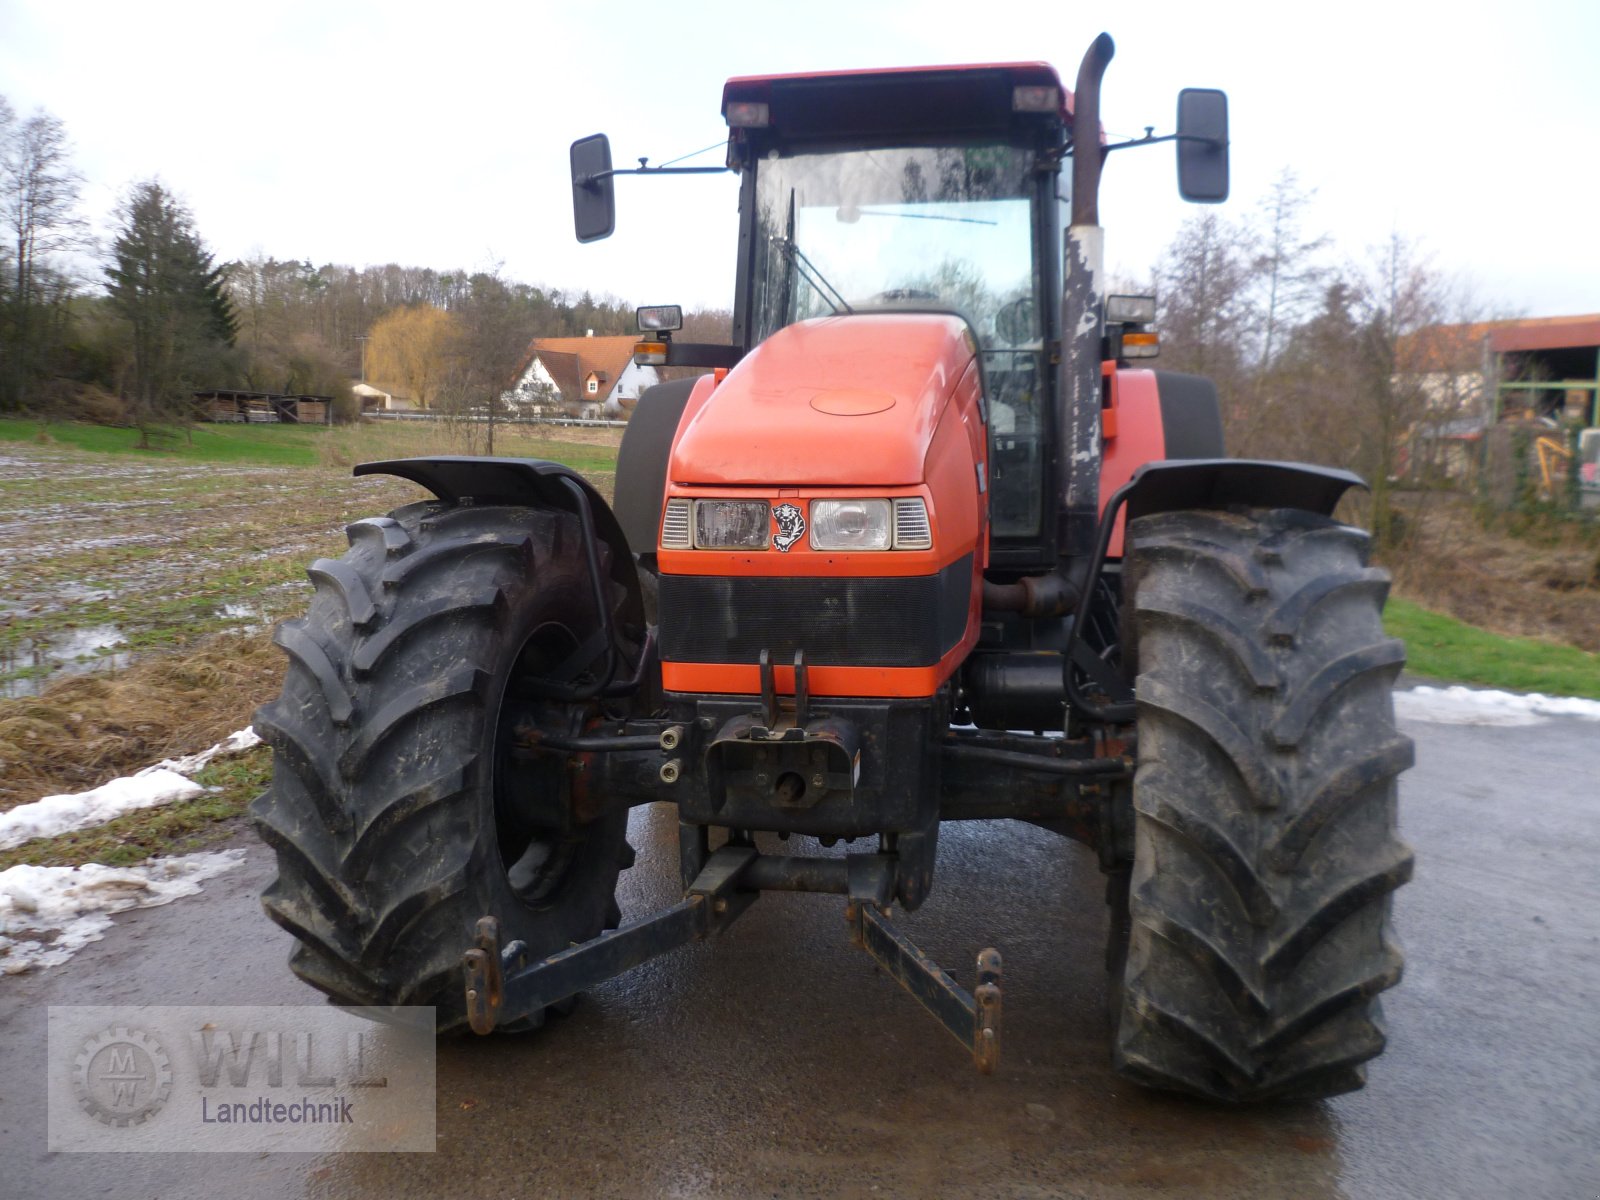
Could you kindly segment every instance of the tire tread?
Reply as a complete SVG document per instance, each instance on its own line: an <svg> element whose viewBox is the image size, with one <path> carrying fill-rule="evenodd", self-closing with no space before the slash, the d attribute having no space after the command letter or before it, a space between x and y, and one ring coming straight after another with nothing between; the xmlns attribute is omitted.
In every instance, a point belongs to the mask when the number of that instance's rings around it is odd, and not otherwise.
<svg viewBox="0 0 1600 1200"><path fill-rule="evenodd" d="M1367 535L1315 515L1289 510L1166 513L1134 522L1130 530L1129 617L1138 657L1139 763L1134 783L1135 857L1129 883L1128 940L1114 1048L1117 1069L1144 1084L1231 1102L1328 1096L1363 1085L1366 1063L1385 1047L1379 994L1399 981L1404 964L1388 923L1392 893L1412 875L1412 853L1396 834L1396 776L1414 761L1412 742L1395 730L1390 692L1404 658L1403 644L1383 637L1380 616L1389 576L1367 565Z"/></svg>
<svg viewBox="0 0 1600 1200"><path fill-rule="evenodd" d="M532 621L540 603L560 609L563 595L582 596L584 618L592 620L575 517L551 511L425 502L347 526L350 548L342 558L312 563L313 600L306 618L284 623L274 638L288 655L283 694L257 711L254 727L274 751L274 782L251 806L258 831L278 857L278 876L261 898L268 915L298 938L290 969L339 1004L438 1006L441 1032L464 1025L459 963L477 918L493 908L495 892L484 880L504 877L495 840L480 835L491 770L478 744L500 704L490 685L511 669L507 614L518 604ZM572 900L516 918L543 932L542 954L597 933L612 911L626 813L595 824L596 849Z"/></svg>

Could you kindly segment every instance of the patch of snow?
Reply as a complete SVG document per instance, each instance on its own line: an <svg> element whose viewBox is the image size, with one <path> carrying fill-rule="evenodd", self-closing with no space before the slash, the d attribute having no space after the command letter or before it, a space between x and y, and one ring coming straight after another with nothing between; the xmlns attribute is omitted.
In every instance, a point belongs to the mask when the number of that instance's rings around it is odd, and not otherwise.
<svg viewBox="0 0 1600 1200"><path fill-rule="evenodd" d="M1421 686L1394 693L1395 710L1398 717L1434 723L1492 726L1523 726L1541 723L1551 717L1564 716L1600 721L1600 701L1582 698L1551 696L1538 693L1514 693L1489 689L1475 689L1457 685L1444 688Z"/></svg>
<svg viewBox="0 0 1600 1200"><path fill-rule="evenodd" d="M204 793L202 786L171 770L155 768L127 777L123 777L82 793L54 795L0 813L0 849L7 849L36 838L48 837L103 824L128 812L190 798Z"/></svg>
<svg viewBox="0 0 1600 1200"><path fill-rule="evenodd" d="M250 627L265 624L267 620L260 608L253 605L233 603L227 603L222 605L218 611L220 616L246 627Z"/></svg>
<svg viewBox="0 0 1600 1200"><path fill-rule="evenodd" d="M44 867L19 864L0 873L0 974L17 974L35 968L61 965L86 944L100 939L112 923L110 913L161 905L200 892L202 882L241 864L245 851L234 849L153 859L136 866L121 868L92 864L75 867Z"/></svg>
<svg viewBox="0 0 1600 1200"><path fill-rule="evenodd" d="M129 812L192 798L203 793L205 789L188 778L217 757L240 753L261 743L252 728L236 731L209 749L195 754L167 760L81 793L49 796L0 814L0 849L8 849L36 838L49 837L101 825Z"/></svg>
<svg viewBox="0 0 1600 1200"><path fill-rule="evenodd" d="M224 757L243 752L262 743L253 728L248 727L232 733L225 739L204 751L174 759L167 759L144 771L168 770L184 775L192 775L206 766L216 757Z"/></svg>

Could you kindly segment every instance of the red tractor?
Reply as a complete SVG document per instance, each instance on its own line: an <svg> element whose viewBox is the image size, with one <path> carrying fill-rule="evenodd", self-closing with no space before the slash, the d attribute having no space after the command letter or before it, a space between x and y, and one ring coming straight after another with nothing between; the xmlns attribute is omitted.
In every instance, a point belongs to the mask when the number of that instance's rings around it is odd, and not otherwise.
<svg viewBox="0 0 1600 1200"><path fill-rule="evenodd" d="M276 634L290 661L283 693L255 721L275 752L275 780L253 812L280 865L264 907L298 938L292 970L343 1005L435 1005L441 1029L525 1031L583 989L728 924L767 889L843 896L853 936L990 1069L1000 1052L1001 956L983 949L971 992L917 951L889 917L929 896L941 822L1011 817L1088 845L1107 877L1113 1063L1137 1082L1232 1102L1325 1096L1356 1088L1385 1042L1378 998L1402 973L1388 914L1413 860L1396 833L1396 777L1413 759L1390 702L1404 650L1380 626L1388 576L1367 565L1368 537L1331 516L1356 476L1323 467L1225 459L1215 388L1200 378L1151 369L1153 300L1103 295L1096 190L1105 155L1097 97L1112 43L1103 35L1085 57L1073 92L1043 63L735 78L724 89L728 166L742 184L731 346L674 341L675 308L642 309L639 360L712 369L644 394L620 445L614 509L570 468L532 460L433 457L358 466L416 481L437 497L351 526L349 553L313 564L311 611ZM678 805L683 901L622 927L615 897L630 807L664 799ZM1227 195L1226 99L1217 91L1187 90L1178 103L1173 140L1185 198L1216 202ZM572 145L573 193L580 241L612 232L614 176L670 169L613 170L605 137Z"/></svg>

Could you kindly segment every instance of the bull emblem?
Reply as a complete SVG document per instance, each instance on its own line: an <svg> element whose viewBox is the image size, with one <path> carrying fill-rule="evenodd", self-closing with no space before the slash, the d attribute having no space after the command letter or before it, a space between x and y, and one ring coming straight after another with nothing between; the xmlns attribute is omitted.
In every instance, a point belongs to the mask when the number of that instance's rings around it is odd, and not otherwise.
<svg viewBox="0 0 1600 1200"><path fill-rule="evenodd" d="M806 523L800 508L792 503L782 503L772 511L778 526L778 531L773 538L773 544L781 552L786 552L805 533Z"/></svg>

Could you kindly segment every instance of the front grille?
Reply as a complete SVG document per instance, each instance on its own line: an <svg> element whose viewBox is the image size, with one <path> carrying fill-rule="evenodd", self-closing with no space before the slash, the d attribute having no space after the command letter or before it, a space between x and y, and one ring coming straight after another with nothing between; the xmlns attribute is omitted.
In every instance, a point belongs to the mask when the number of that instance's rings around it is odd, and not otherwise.
<svg viewBox="0 0 1600 1200"><path fill-rule="evenodd" d="M755 664L765 648L775 664L788 665L800 649L811 665L911 667L934 665L959 641L965 629L974 560L968 555L932 576L881 578L763 578L663 575L660 579L659 604L662 658L674 662Z"/></svg>

